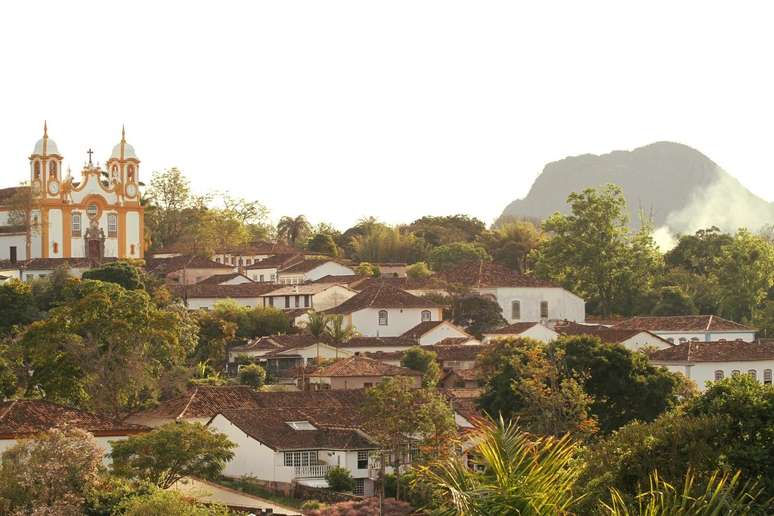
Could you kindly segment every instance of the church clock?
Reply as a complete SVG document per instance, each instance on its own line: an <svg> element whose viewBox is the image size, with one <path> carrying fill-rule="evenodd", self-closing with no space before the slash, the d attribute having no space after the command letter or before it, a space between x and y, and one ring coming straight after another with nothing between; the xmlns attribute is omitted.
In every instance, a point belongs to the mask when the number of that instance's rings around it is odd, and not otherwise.
<svg viewBox="0 0 774 516"><path fill-rule="evenodd" d="M129 183L125 188L126 196L132 198L136 196L137 192L137 187L133 184Z"/></svg>
<svg viewBox="0 0 774 516"><path fill-rule="evenodd" d="M58 194L60 190L60 186L58 181L54 180L50 180L48 183L48 192L52 195L56 195Z"/></svg>

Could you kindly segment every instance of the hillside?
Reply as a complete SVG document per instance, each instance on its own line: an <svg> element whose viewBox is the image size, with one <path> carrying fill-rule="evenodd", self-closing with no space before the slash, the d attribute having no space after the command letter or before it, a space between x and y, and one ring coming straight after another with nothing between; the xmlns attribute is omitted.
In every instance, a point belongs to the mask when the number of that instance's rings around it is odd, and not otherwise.
<svg viewBox="0 0 774 516"><path fill-rule="evenodd" d="M589 154L571 157L547 164L525 198L513 201L505 209L501 217L508 216L544 218L556 211L567 212L566 198L571 192L610 183L622 186L630 210L632 226L638 225L640 208L651 215L656 227L667 226L672 233L689 232L712 224L730 232L741 226L756 228L774 221L774 206L753 194L701 152L685 145L669 142L659 142L629 151L616 151L602 155Z"/></svg>

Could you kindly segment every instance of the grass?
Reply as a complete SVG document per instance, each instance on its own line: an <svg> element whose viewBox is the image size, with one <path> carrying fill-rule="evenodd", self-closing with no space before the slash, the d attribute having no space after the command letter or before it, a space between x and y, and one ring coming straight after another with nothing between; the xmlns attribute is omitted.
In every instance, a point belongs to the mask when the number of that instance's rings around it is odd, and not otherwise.
<svg viewBox="0 0 774 516"><path fill-rule="evenodd" d="M301 500L294 498L288 497L272 492L257 484L253 483L248 480L238 479L234 479L222 477L218 482L227 487L241 491L246 493L252 495L266 499L277 504L282 505L296 509L300 509L305 500Z"/></svg>

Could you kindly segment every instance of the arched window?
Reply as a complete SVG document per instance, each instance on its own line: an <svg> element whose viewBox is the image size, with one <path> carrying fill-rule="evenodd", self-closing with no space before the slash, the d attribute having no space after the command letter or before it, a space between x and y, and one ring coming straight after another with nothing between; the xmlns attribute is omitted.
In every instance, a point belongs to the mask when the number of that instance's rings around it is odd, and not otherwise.
<svg viewBox="0 0 774 516"><path fill-rule="evenodd" d="M732 377L735 377L740 375L740 371L738 370L732 370Z"/></svg>
<svg viewBox="0 0 774 516"><path fill-rule="evenodd" d="M73 237L80 237L82 228L81 219L81 214L76 212L72 214L71 231Z"/></svg>
<svg viewBox="0 0 774 516"><path fill-rule="evenodd" d="M90 218L94 218L97 216L98 212L98 208L96 204L92 203L88 205L86 210L87 214Z"/></svg>
<svg viewBox="0 0 774 516"><path fill-rule="evenodd" d="M773 384L772 383L772 370L770 369L765 369L763 372L763 383L769 385Z"/></svg>
<svg viewBox="0 0 774 516"><path fill-rule="evenodd" d="M133 165L129 165L127 171L127 181L132 182L134 181L135 171L135 169Z"/></svg>
<svg viewBox="0 0 774 516"><path fill-rule="evenodd" d="M35 180L39 180L40 179L41 169L40 162L35 160L33 168L34 169L33 176Z"/></svg>
<svg viewBox="0 0 774 516"><path fill-rule="evenodd" d="M757 381L757 372L755 369L751 369L747 371L749 376Z"/></svg>
<svg viewBox="0 0 774 516"><path fill-rule="evenodd" d="M378 325L381 326L387 326L388 324L388 314L387 310L380 310L378 313Z"/></svg>
<svg viewBox="0 0 774 516"><path fill-rule="evenodd" d="M117 230L118 222L116 214L110 213L107 218L108 228L108 237L117 237Z"/></svg>
<svg viewBox="0 0 774 516"><path fill-rule="evenodd" d="M520 301L516 300L514 300L511 304L511 319L517 320L521 318L520 309Z"/></svg>
<svg viewBox="0 0 774 516"><path fill-rule="evenodd" d="M53 242L52 246L54 255L55 254L58 254L59 250L59 246L57 242Z"/></svg>
<svg viewBox="0 0 774 516"><path fill-rule="evenodd" d="M540 304L540 318L543 319L548 319L549 315L549 306L547 301L541 301Z"/></svg>
<svg viewBox="0 0 774 516"><path fill-rule="evenodd" d="M716 370L714 373L714 377L715 381L719 381L723 379L724 377L724 372L721 370Z"/></svg>
<svg viewBox="0 0 774 516"><path fill-rule="evenodd" d="M136 245L132 244L130 246L130 255L134 255L135 253L135 246Z"/></svg>
<svg viewBox="0 0 774 516"><path fill-rule="evenodd" d="M422 322L431 321L432 318L431 313L429 310L423 310L421 313L421 320Z"/></svg>
<svg viewBox="0 0 774 516"><path fill-rule="evenodd" d="M57 174L57 165L55 161L50 161L49 164L49 177L52 178L56 178Z"/></svg>

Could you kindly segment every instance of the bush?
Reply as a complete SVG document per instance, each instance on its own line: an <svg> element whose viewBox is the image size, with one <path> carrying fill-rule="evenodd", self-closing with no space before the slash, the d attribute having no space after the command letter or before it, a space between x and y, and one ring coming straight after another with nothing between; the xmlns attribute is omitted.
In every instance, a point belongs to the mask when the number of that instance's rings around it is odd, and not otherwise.
<svg viewBox="0 0 774 516"><path fill-rule="evenodd" d="M321 503L317 500L305 500L301 506L302 511L303 510L317 510L321 508Z"/></svg>
<svg viewBox="0 0 774 516"><path fill-rule="evenodd" d="M132 497L120 505L117 513L126 516L226 516L231 513L226 507L215 505L200 505L191 502L180 494L173 491L163 490L158 490L150 494Z"/></svg>
<svg viewBox="0 0 774 516"><path fill-rule="evenodd" d="M247 385L255 389L259 389L266 383L266 372L264 368L257 364L248 364L240 367L238 377L240 385L241 384Z"/></svg>
<svg viewBox="0 0 774 516"><path fill-rule="evenodd" d="M351 492L354 488L354 481L349 471L342 467L336 466L328 471L325 476L325 478L328 483L330 489L337 492Z"/></svg>

